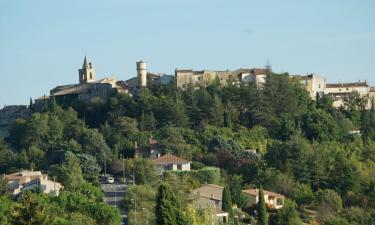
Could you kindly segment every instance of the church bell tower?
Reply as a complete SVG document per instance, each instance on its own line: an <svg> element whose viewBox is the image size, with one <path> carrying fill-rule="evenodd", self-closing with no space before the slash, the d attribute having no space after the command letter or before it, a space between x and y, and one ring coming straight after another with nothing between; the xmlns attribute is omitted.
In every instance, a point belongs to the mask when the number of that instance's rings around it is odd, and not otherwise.
<svg viewBox="0 0 375 225"><path fill-rule="evenodd" d="M85 55L84 61L82 67L82 69L79 69L79 82L80 84L94 82L96 79L95 72L94 70L91 62L87 62L86 56Z"/></svg>

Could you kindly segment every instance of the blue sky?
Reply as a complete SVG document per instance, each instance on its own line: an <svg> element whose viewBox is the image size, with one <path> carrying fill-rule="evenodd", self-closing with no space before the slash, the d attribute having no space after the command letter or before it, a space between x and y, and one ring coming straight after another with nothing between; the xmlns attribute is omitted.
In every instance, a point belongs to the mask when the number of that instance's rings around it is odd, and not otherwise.
<svg viewBox="0 0 375 225"><path fill-rule="evenodd" d="M345 82L365 80L375 86L375 0L237 0L99 0L66 0L62 1L40 0L0 0L0 107L12 104L27 104L30 96L34 98L41 96L57 85L78 83L78 69L82 64L84 54L92 61L98 78L114 75L119 79L125 80L135 75L135 62L141 59L146 60L150 71L172 74L176 68L209 69L235 69L241 67L262 67L269 60L275 72L289 72L295 74L304 74L314 72L325 76L329 82Z"/></svg>

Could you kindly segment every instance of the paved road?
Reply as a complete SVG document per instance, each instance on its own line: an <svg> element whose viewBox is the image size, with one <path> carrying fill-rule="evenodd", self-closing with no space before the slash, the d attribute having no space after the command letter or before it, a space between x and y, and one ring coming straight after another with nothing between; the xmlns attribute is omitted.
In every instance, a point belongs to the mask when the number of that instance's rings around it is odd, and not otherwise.
<svg viewBox="0 0 375 225"><path fill-rule="evenodd" d="M125 185L120 183L106 184L108 183L101 183L101 189L103 190L104 194L104 202L114 207L119 208L120 212L121 212L121 216L123 219L124 223L126 222L127 214L125 210L122 206L122 202L125 192Z"/></svg>

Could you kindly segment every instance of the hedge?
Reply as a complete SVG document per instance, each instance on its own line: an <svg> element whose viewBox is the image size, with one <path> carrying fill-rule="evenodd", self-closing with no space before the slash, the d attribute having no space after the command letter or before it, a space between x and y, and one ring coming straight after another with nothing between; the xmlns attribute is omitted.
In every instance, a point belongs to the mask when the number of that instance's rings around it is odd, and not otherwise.
<svg viewBox="0 0 375 225"><path fill-rule="evenodd" d="M183 176L190 176L191 178L196 180L203 184L204 183L214 184L218 184L220 180L220 169L216 167L204 167L204 168L197 170L183 171L179 170L175 171L164 171L164 175L168 176L168 174L175 174L182 177Z"/></svg>

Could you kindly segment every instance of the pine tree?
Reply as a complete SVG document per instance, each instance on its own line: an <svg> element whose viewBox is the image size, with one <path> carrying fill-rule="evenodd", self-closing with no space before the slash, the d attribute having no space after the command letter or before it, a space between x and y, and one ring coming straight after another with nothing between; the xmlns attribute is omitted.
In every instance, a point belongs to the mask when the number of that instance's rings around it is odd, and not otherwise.
<svg viewBox="0 0 375 225"><path fill-rule="evenodd" d="M262 188L260 188L259 193L258 210L257 208L258 214L258 223L261 225L268 225L268 215L266 206L264 197L264 193Z"/></svg>
<svg viewBox="0 0 375 225"><path fill-rule="evenodd" d="M233 218L233 214L232 203L230 190L228 185L227 184L224 188L222 195L222 210L226 212L228 212L230 220L231 219Z"/></svg>

